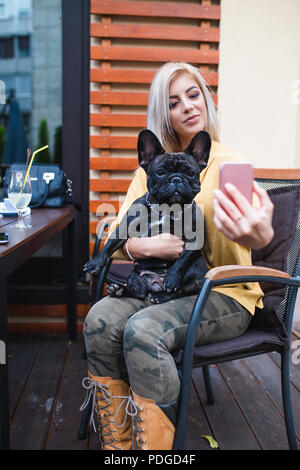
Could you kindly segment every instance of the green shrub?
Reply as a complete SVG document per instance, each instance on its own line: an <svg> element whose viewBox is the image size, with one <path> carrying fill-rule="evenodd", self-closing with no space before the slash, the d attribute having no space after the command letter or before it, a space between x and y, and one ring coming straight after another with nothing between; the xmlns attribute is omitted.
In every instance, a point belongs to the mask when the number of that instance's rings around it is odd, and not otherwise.
<svg viewBox="0 0 300 470"><path fill-rule="evenodd" d="M40 123L38 138L39 136L38 147L36 148L40 148L49 145L49 137L47 120L46 119L42 119ZM49 148L48 148L39 153L35 162L36 164L41 163L51 163L51 157L50 153Z"/></svg>
<svg viewBox="0 0 300 470"><path fill-rule="evenodd" d="M61 164L62 162L62 126L60 125L61 126L57 126L55 130L54 141L54 163Z"/></svg>

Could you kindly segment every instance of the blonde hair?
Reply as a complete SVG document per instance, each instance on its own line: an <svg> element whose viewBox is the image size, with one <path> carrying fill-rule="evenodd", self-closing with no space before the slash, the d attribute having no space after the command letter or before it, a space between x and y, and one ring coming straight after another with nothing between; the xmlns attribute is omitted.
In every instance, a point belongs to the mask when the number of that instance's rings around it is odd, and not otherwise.
<svg viewBox="0 0 300 470"><path fill-rule="evenodd" d="M170 123L169 112L169 89L172 82L178 74L185 72L191 75L197 83L204 97L207 111L207 121L204 129L209 133L212 140L219 141L219 127L216 109L207 85L204 79L201 75L198 69L194 66L186 63L178 62L170 62L163 65L157 72L152 82L150 89L149 96L147 120L147 126L151 131L155 133L165 150L172 152L177 152L182 151L178 137L176 133L173 129Z"/></svg>

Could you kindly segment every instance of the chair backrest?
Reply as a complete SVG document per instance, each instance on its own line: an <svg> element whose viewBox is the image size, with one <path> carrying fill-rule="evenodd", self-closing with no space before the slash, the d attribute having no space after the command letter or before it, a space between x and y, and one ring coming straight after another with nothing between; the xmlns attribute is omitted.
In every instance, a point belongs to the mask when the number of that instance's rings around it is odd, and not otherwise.
<svg viewBox="0 0 300 470"><path fill-rule="evenodd" d="M260 169L258 168L254 170L255 180L268 191L276 188L291 187L300 187L300 169ZM300 210L298 210L297 219L293 237L287 256L286 272L291 276L300 276ZM280 319L286 323L286 318L289 312L289 309L293 307L292 304L295 299L291 298L296 296L296 288L288 287L285 290L283 298L277 307L276 312Z"/></svg>

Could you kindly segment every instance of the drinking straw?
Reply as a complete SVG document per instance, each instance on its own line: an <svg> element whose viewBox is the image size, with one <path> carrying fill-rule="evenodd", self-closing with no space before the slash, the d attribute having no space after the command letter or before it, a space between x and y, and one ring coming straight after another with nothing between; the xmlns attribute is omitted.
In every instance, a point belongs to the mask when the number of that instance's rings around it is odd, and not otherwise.
<svg viewBox="0 0 300 470"><path fill-rule="evenodd" d="M41 148L36 150L32 155L32 157L27 170L25 175L24 186L25 184L27 179L33 162L36 155L36 154L49 147L47 144L46 146L45 146Z"/></svg>
<svg viewBox="0 0 300 470"><path fill-rule="evenodd" d="M21 195L22 193L24 188L33 162L36 155L36 154L49 147L48 145L45 146L36 150L32 155L30 162L26 171L23 185L22 189L20 193ZM28 156L30 155L30 151L28 148L27 154ZM29 150L29 154L28 152Z"/></svg>
<svg viewBox="0 0 300 470"><path fill-rule="evenodd" d="M29 148L27 150L27 156L25 170L25 175L30 161L30 158L31 152Z"/></svg>

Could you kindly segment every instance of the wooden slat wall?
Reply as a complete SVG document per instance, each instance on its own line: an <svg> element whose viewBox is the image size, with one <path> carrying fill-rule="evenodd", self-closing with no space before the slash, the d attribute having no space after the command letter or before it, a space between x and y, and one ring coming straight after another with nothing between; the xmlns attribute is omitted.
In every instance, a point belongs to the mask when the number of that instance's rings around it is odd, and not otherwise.
<svg viewBox="0 0 300 470"><path fill-rule="evenodd" d="M146 126L146 113L149 86L156 71L166 61L182 61L189 62L199 67L213 93L213 97L216 104L218 81L220 0L184 1L159 1L91 0L91 22L90 26L91 46L90 139L90 251L92 250L98 222L101 218L99 212L106 203L117 212L121 201L128 188L133 172L137 168L136 146L138 132Z"/></svg>

